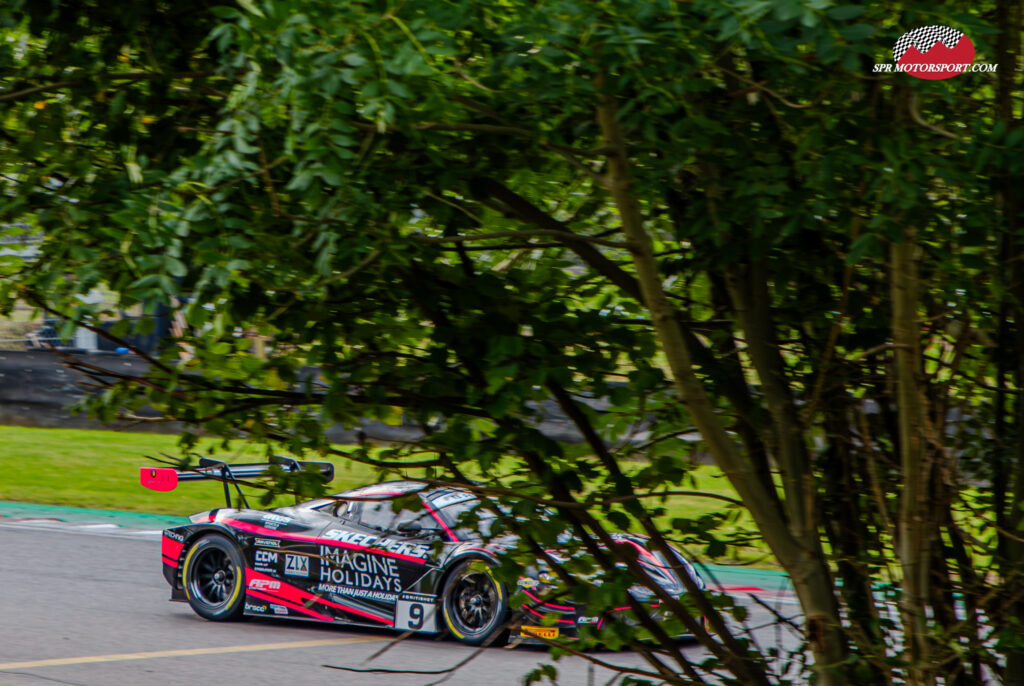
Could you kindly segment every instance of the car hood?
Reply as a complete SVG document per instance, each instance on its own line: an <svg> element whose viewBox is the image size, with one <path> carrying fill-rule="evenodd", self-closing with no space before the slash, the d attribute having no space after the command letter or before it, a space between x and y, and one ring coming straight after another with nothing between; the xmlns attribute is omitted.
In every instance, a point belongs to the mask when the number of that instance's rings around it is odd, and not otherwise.
<svg viewBox="0 0 1024 686"><path fill-rule="evenodd" d="M626 547L635 553L637 562L662 588L675 595L683 595L686 591L686 587L679 575L686 572L701 590L706 588L705 581L685 556L673 547L677 560L666 560L660 551L654 549L649 537L637 534L612 533L611 537L618 544ZM459 552L484 551L496 556L516 544L518 537L514 535L505 535L486 541L466 542L459 548ZM530 588L547 585L546 582L553 581L547 564L539 559L535 566L527 567L527 575L520 580L520 585ZM564 548L551 548L545 552L557 561L564 561L574 553ZM642 600L654 593L644 586L637 585L630 590L633 595ZM595 578L594 583L601 582Z"/></svg>

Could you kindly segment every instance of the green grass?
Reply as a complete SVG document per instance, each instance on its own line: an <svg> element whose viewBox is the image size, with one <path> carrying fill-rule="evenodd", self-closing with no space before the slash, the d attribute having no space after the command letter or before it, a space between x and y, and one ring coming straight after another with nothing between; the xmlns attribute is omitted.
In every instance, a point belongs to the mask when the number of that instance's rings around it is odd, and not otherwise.
<svg viewBox="0 0 1024 686"><path fill-rule="evenodd" d="M223 501L222 485L215 482L189 482L170 492L152 492L139 484L139 468L156 465L145 456L177 455L177 436L93 430L45 429L0 426L0 501L79 507L183 516L221 505ZM699 497L673 497L666 502L667 520L677 517L694 519L723 509L724 503L715 499ZM328 489L334 492L376 481L376 476L371 468L354 462L335 459L336 477ZM683 488L736 498L736 493L715 467L703 466L692 471L696 483ZM239 442L228 452L217 452L213 456L228 462L264 461L263 447ZM752 549L735 550L732 554L736 560L751 561L764 557L764 547L756 546ZM749 516L743 513L734 524L725 526L723 533L742 527L750 528ZM202 450L220 443L211 439L201 442ZM658 503L651 497L644 503L652 508ZM280 498L274 504L281 505L294 501ZM258 501L250 497L250 503L256 505Z"/></svg>
<svg viewBox="0 0 1024 686"><path fill-rule="evenodd" d="M177 437L169 435L90 430L44 429L0 426L0 500L29 503L178 515L188 515L223 503L222 485L215 482L189 482L170 492L152 492L139 485L140 467L159 466L145 456L177 455ZM370 468L351 463L341 464L337 462L336 477L330 489L338 491L373 481L374 476ZM217 458L230 462L263 461L264 453L260 447L254 446L216 454ZM217 441L209 440L200 445L217 445Z"/></svg>
<svg viewBox="0 0 1024 686"><path fill-rule="evenodd" d="M16 309L7 317L0 317L0 338L5 349L18 350L23 350L26 346L24 341L27 334L38 329L42 323L42 318L38 317L32 318L32 310Z"/></svg>

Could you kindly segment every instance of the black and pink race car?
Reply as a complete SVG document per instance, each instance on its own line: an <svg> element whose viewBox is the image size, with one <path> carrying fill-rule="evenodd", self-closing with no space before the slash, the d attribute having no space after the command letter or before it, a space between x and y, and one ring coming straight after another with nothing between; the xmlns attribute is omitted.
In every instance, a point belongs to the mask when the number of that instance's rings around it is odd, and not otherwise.
<svg viewBox="0 0 1024 686"><path fill-rule="evenodd" d="M530 642L576 635L580 625L601 625L605 620L570 602L546 602L541 596L545 575L540 563L535 578L521 577L517 588L529 602L511 610L509 589L490 573L509 538L489 540L489 527L495 516L471 492L454 487L430 487L418 482L396 481L366 486L297 505L266 510L223 507L191 516L191 524L165 529L162 539L163 572L172 589L171 600L187 601L199 616L221 622L248 616L284 617L344 625L380 627L427 633L448 633L466 644L477 645L504 635ZM172 490L180 480L215 479L223 481L228 504L230 482L245 502L236 480L265 474L268 464L231 465L204 458L196 469L142 468L142 484L155 490ZM687 593L675 570L684 569L702 589L705 583L682 554L671 564L650 548L644 536L616 535L618 542L636 549L638 562L667 591L679 597ZM330 481L334 465L276 458L277 466L287 471L314 470ZM638 586L629 591L637 601L658 607L650 591ZM395 511L394 502L405 503L418 498L418 505ZM472 510L473 528L463 525Z"/></svg>

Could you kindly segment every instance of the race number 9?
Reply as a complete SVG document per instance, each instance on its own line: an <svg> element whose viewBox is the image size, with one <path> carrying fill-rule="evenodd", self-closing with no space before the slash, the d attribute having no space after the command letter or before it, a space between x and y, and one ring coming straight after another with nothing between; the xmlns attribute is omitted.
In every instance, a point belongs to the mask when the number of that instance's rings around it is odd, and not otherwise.
<svg viewBox="0 0 1024 686"><path fill-rule="evenodd" d="M436 632L436 604L405 600L399 600L396 605L395 628L401 630L409 630L419 632Z"/></svg>

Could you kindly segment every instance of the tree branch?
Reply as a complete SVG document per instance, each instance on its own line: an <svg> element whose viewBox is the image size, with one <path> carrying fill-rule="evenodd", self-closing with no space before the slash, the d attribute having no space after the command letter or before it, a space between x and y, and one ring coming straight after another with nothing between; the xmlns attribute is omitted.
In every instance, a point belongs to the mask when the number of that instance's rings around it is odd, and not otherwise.
<svg viewBox="0 0 1024 686"><path fill-rule="evenodd" d="M536 229L531 231L510 231L485 234L460 235L456 236L413 236L420 242L430 244L453 243L521 237L545 236L554 237L566 242L586 242L611 248L622 249L629 249L628 244L609 241L594 237L574 233L562 230L546 229Z"/></svg>
<svg viewBox="0 0 1024 686"><path fill-rule="evenodd" d="M161 78L204 78L215 74L211 72L186 72L166 74L151 72L127 72L116 74L99 74L90 79L65 80L43 85L36 86L0 95L0 102L6 102L20 99L28 96L92 83L96 80L138 82L136 81L155 80Z"/></svg>

